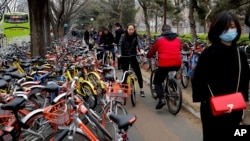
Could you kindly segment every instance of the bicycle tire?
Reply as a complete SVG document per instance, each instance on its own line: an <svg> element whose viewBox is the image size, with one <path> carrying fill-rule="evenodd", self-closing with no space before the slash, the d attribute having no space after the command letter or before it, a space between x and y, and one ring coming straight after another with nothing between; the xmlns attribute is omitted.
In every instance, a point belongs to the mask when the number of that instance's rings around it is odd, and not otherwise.
<svg viewBox="0 0 250 141"><path fill-rule="evenodd" d="M87 114L87 115L89 118L96 126L101 132L103 135L106 135L104 136L110 140L114 139L113 138L111 134L110 136L110 134L104 127L92 114L88 113Z"/></svg>
<svg viewBox="0 0 250 141"><path fill-rule="evenodd" d="M81 88L84 93L85 91L86 96L82 96L83 99L89 104L89 108L92 109L94 109L97 105L97 95L94 95L92 91L90 86L85 84L83 84Z"/></svg>
<svg viewBox="0 0 250 141"><path fill-rule="evenodd" d="M19 137L19 140L25 141L36 140L43 140L43 136L45 138L46 135L54 131L55 131L54 127L50 124L46 118L45 118L43 113L37 113L27 120L24 124L26 124L30 126L29 129L30 130L35 133L39 133L42 137L36 136L38 135L33 134L29 131L22 130L22 131ZM40 122L42 123L39 123Z"/></svg>
<svg viewBox="0 0 250 141"><path fill-rule="evenodd" d="M131 92L131 97L130 95L131 99L131 102L133 107L137 106L136 105L136 94L135 81L133 78L130 78L130 82Z"/></svg>
<svg viewBox="0 0 250 141"><path fill-rule="evenodd" d="M170 113L174 115L178 114L181 108L182 104L182 93L181 88L177 80L175 79L168 79L166 86L167 91L166 98L168 109ZM175 106L176 108L172 107Z"/></svg>
<svg viewBox="0 0 250 141"><path fill-rule="evenodd" d="M102 120L101 122L102 124L105 128L106 129L110 132L112 136L114 141L118 140L118 135L117 137L118 130L117 125L113 123L113 121L109 119L109 115L111 102L110 101L107 105L106 104L102 113ZM123 113L124 115L128 114L127 110L123 104L117 101L113 101L113 105L120 106L122 108L122 112L125 112ZM113 112L116 114L118 114L120 114L116 112L118 111ZM112 110L113 110L115 106L113 106Z"/></svg>
<svg viewBox="0 0 250 141"><path fill-rule="evenodd" d="M181 71L181 83L183 88L187 88L189 84L188 68L188 66L185 62L182 66Z"/></svg>
<svg viewBox="0 0 250 141"><path fill-rule="evenodd" d="M46 135L45 141L55 141L59 138L56 138L63 135L61 134L65 134L65 131L69 129L62 129L64 130L59 130L50 134L47 136ZM77 131L73 134L77 135L76 138L77 136L77 140L82 141L91 141L86 135L78 131ZM59 141L67 141L66 137L61 138L64 139Z"/></svg>
<svg viewBox="0 0 250 141"><path fill-rule="evenodd" d="M156 71L157 70L153 70L151 73L150 78L150 88L152 97L156 100L157 98L157 93L156 95L154 84L153 85L154 78Z"/></svg>

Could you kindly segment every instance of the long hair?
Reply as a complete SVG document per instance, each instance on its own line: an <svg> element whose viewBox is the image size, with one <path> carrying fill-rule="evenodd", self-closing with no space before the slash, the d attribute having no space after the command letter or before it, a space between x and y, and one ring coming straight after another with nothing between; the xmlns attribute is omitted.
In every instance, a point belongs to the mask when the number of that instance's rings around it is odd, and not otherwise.
<svg viewBox="0 0 250 141"><path fill-rule="evenodd" d="M133 26L134 30L135 30L132 36L137 36L139 34L137 34L135 25L131 23L129 23L126 28L125 33L124 31L125 36L125 40L129 35L128 36L128 31L127 31L129 26Z"/></svg>
<svg viewBox="0 0 250 141"><path fill-rule="evenodd" d="M232 21L234 22L237 29L238 34L234 40L231 42L235 43L237 42L241 35L241 28L240 23L237 16L236 15L232 13L227 11L222 11L224 12L219 13L212 22L210 26L210 28L208 34L208 38L211 43L216 43L220 42L221 39L219 37L222 33L230 27Z"/></svg>

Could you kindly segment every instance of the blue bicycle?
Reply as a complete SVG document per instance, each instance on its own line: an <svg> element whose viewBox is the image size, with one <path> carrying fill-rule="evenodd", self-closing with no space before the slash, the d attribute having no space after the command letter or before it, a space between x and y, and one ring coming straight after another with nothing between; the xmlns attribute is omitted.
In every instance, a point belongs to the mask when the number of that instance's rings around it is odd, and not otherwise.
<svg viewBox="0 0 250 141"><path fill-rule="evenodd" d="M181 83L183 87L183 88L187 88L189 84L190 79L193 73L193 71L195 68L198 62L198 60L201 54L203 49L198 48L196 49L191 49L191 53L188 51L182 51L182 63L183 61L181 68Z"/></svg>

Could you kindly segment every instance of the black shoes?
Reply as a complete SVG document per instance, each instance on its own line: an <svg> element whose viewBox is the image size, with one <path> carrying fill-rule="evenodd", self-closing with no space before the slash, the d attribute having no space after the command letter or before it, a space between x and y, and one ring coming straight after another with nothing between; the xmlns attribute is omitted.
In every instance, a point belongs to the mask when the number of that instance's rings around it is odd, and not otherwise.
<svg viewBox="0 0 250 141"><path fill-rule="evenodd" d="M162 107L166 105L166 103L164 99L162 98L163 99L159 99L159 101L155 108L157 109L161 109Z"/></svg>
<svg viewBox="0 0 250 141"><path fill-rule="evenodd" d="M146 96L143 90L142 92L141 90L140 95L141 97L145 97Z"/></svg>

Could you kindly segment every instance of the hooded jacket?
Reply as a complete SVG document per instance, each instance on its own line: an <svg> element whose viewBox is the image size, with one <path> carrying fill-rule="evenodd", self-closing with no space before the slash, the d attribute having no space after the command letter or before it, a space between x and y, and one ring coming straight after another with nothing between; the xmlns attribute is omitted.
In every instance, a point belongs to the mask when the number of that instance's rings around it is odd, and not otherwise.
<svg viewBox="0 0 250 141"><path fill-rule="evenodd" d="M148 54L147 53L147 58L151 58L157 51L158 53L158 66L161 67L170 67L181 66L182 61L181 60L181 41L177 36L177 34L170 31L169 31L162 33L160 37L156 39L156 40L152 48Z"/></svg>

